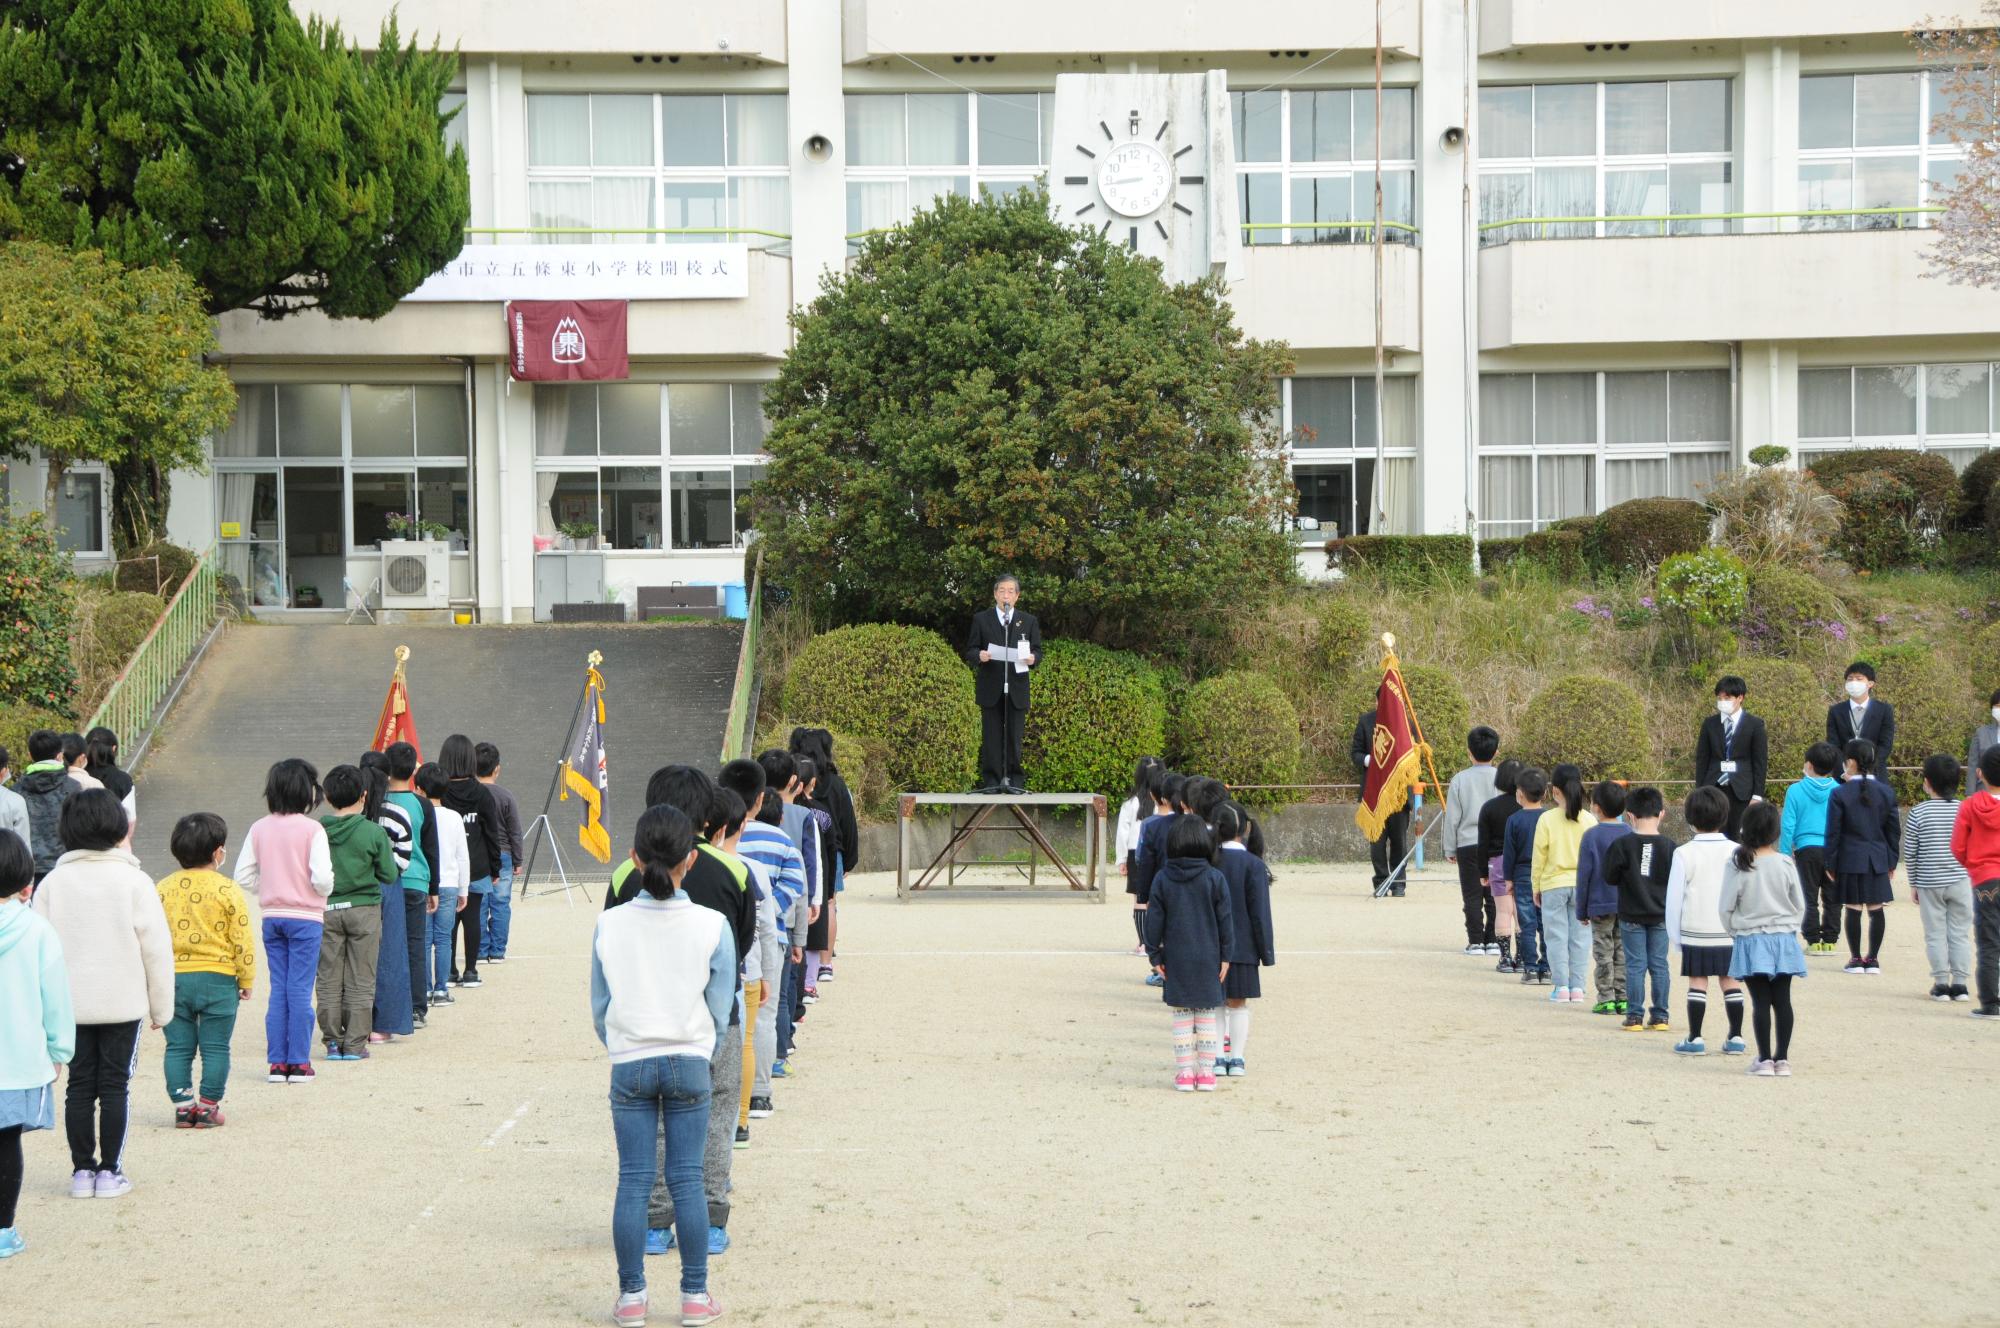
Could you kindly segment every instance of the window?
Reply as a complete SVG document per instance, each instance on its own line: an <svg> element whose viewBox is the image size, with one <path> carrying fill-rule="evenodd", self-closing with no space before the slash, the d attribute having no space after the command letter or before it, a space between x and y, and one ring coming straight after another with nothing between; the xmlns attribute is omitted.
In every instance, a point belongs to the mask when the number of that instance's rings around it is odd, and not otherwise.
<svg viewBox="0 0 2000 1328"><path fill-rule="evenodd" d="M57 490L54 515L58 547L75 554L91 555L108 553L109 548L105 528L106 473L96 469L65 469Z"/></svg>
<svg viewBox="0 0 2000 1328"><path fill-rule="evenodd" d="M790 223L785 97L781 95L532 94L527 98L528 182L532 226L600 233L541 235L549 243L740 240L756 248L779 244ZM712 233L648 235L653 230L689 230ZM727 233L732 226L770 234Z"/></svg>
<svg viewBox="0 0 2000 1328"><path fill-rule="evenodd" d="M538 535L553 541L564 524L593 523L612 548L624 550L707 549L738 547L749 489L762 472L765 423L761 408L762 383L668 383L607 385L537 385L534 400Z"/></svg>
<svg viewBox="0 0 2000 1328"><path fill-rule="evenodd" d="M1960 470L2000 440L2000 403L1994 399L1995 365L1985 362L1800 369L1798 377L1799 461L1808 466L1821 455L1853 447L1899 447L1940 453Z"/></svg>
<svg viewBox="0 0 2000 1328"><path fill-rule="evenodd" d="M1732 458L1731 403L1727 371L1697 370L1483 374L1480 379L1479 516L1483 538L1519 536L1566 517L1588 515L1618 503L1641 497L1697 497L1702 486L1728 468Z"/></svg>
<svg viewBox="0 0 2000 1328"><path fill-rule="evenodd" d="M1725 79L1628 83L1485 86L1479 92L1481 241L1490 244L1530 238L1714 234L1732 229L1726 220L1641 220L1733 211L1731 84ZM1500 224L1524 218L1537 219L1534 224Z"/></svg>
<svg viewBox="0 0 2000 1328"><path fill-rule="evenodd" d="M1230 94L1243 240L1248 244L1313 243L1364 243L1370 241L1374 211L1376 132L1373 89L1268 90ZM1408 87L1384 88L1381 132L1383 220L1407 227L1414 222L1414 92ZM1408 243L1415 239L1412 231L1385 226L1385 242Z"/></svg>
<svg viewBox="0 0 2000 1328"><path fill-rule="evenodd" d="M1905 72L1806 76L1799 79L1799 208L1809 212L1849 213L1801 218L1798 228L1814 230L1887 229L1925 225L1924 214L1907 210L1930 204L1953 185L1964 160L1963 148L1928 132L1930 119L1945 108L1933 91L1929 73Z"/></svg>
<svg viewBox="0 0 2000 1328"><path fill-rule="evenodd" d="M941 194L975 197L978 188L1000 196L1031 183L1044 172L1049 155L1054 96L1045 92L983 93L952 92L913 94L848 94L845 99L847 162L846 200L848 240L857 244L867 233L899 226Z"/></svg>
<svg viewBox="0 0 2000 1328"><path fill-rule="evenodd" d="M1371 532L1376 505L1375 470L1377 464L1375 386L1372 376L1294 377L1285 382L1286 435L1291 471L1299 492L1299 515L1317 519L1318 531L1301 531L1301 537L1315 541ZM1384 446L1381 501L1389 519L1384 533L1415 533L1418 528L1415 479L1416 453L1416 380L1408 375L1385 378L1382 411Z"/></svg>

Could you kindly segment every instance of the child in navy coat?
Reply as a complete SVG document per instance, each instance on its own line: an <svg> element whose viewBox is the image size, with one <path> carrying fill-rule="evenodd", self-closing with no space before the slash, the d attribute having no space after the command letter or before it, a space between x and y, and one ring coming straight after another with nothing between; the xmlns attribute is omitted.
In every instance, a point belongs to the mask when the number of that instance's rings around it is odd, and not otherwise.
<svg viewBox="0 0 2000 1328"><path fill-rule="evenodd" d="M1184 813L1171 821L1163 842L1165 863L1152 879L1145 923L1149 957L1162 980L1164 1001L1172 1009L1177 1091L1214 1091L1216 1083L1217 1017L1225 998L1223 983L1235 939L1228 883L1212 862L1214 850L1211 832L1199 816Z"/></svg>
<svg viewBox="0 0 2000 1328"><path fill-rule="evenodd" d="M1843 971L1853 974L1880 975L1878 958L1886 927L1885 905L1894 897L1889 877L1899 862L1901 831L1893 790L1873 775L1877 752L1873 743L1859 738L1849 741L1844 749L1847 777L1828 802L1824 851L1826 871L1832 876L1845 911L1845 933L1851 956ZM1862 913L1868 914L1869 936L1865 957L1861 946Z"/></svg>
<svg viewBox="0 0 2000 1328"><path fill-rule="evenodd" d="M1181 801L1187 779L1182 775L1163 771L1154 786L1155 807L1153 815L1139 823L1131 859L1127 889L1135 898L1135 919L1138 923L1143 951L1145 936L1144 912L1148 906L1153 879L1165 863L1164 837L1167 827L1178 813L1185 810ZM1151 986L1160 986L1162 981L1157 971L1151 971L1149 959L1149 971L1145 980Z"/></svg>
<svg viewBox="0 0 2000 1328"><path fill-rule="evenodd" d="M1544 809L1542 805L1549 782L1544 771L1530 766L1517 774L1515 796L1520 808L1506 822L1503 844L1503 876L1511 883L1517 916L1519 968L1523 985L1549 983L1551 971L1547 955L1541 946L1541 911L1532 886L1533 847L1536 825Z"/></svg>
<svg viewBox="0 0 2000 1328"><path fill-rule="evenodd" d="M1217 1061L1217 1073L1240 1078L1247 1074L1243 1053L1249 1036L1251 1011L1247 1002L1261 997L1259 967L1275 965L1275 953L1270 906L1270 875L1267 866L1246 844L1254 823L1245 811L1234 802L1225 802L1216 811L1215 836L1221 843L1216 865L1227 881L1234 943L1225 955L1230 964L1224 981L1226 1037L1225 1055Z"/></svg>

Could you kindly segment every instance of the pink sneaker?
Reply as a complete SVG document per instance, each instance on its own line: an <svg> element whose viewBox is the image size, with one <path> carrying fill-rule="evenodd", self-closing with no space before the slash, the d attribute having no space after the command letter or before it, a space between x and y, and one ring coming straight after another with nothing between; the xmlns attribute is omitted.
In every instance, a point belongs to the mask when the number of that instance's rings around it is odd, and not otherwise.
<svg viewBox="0 0 2000 1328"><path fill-rule="evenodd" d="M1216 1092L1216 1076L1211 1072L1197 1075L1194 1082L1195 1090L1203 1092Z"/></svg>
<svg viewBox="0 0 2000 1328"><path fill-rule="evenodd" d="M619 1325L623 1328L643 1328L647 1321L648 1297L645 1291L622 1294L616 1303L611 1317L614 1324Z"/></svg>
<svg viewBox="0 0 2000 1328"><path fill-rule="evenodd" d="M1584 991L1579 988L1572 988L1569 993L1568 1002L1573 1003L1581 1004L1586 1002L1586 997Z"/></svg>
<svg viewBox="0 0 2000 1328"><path fill-rule="evenodd" d="M1174 1087L1177 1092L1194 1092L1196 1081L1195 1076L1190 1073L1177 1073L1174 1079Z"/></svg>
<svg viewBox="0 0 2000 1328"><path fill-rule="evenodd" d="M711 1293L705 1292L693 1297L683 1295L681 1307L681 1323L684 1328L695 1328L712 1323L723 1315L722 1308Z"/></svg>

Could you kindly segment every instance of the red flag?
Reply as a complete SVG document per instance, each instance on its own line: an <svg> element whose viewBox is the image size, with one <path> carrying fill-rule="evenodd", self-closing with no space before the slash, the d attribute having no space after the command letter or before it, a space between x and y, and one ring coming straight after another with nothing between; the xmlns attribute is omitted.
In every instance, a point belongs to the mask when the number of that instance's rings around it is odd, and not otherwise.
<svg viewBox="0 0 2000 1328"><path fill-rule="evenodd" d="M405 663L410 653L407 645L396 648L396 664L383 708L375 728L371 750L383 751L396 742L407 742L415 748L421 761L421 745L410 709L405 672Z"/></svg>
<svg viewBox="0 0 2000 1328"><path fill-rule="evenodd" d="M613 300L591 301L515 301L506 305L510 373L516 381L619 380L629 378L626 302Z"/></svg>
<svg viewBox="0 0 2000 1328"><path fill-rule="evenodd" d="M1381 838L1387 818L1405 807L1414 788L1421 782L1423 761L1429 756L1427 747L1413 737L1413 708L1394 653L1384 658L1384 677L1379 687L1366 776L1356 815L1357 824L1371 842Z"/></svg>

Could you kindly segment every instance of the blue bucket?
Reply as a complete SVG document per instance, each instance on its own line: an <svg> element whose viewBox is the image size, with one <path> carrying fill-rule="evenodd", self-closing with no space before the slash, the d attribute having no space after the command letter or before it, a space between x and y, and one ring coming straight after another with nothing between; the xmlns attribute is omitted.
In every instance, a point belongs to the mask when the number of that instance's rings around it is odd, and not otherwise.
<svg viewBox="0 0 2000 1328"><path fill-rule="evenodd" d="M723 593L723 610L725 618L735 620L748 620L748 598L747 587L742 583L726 583L721 586Z"/></svg>

